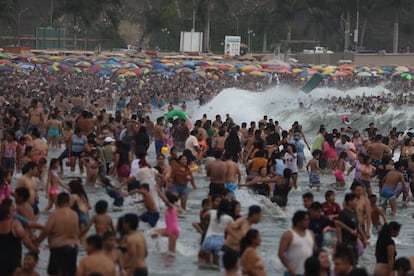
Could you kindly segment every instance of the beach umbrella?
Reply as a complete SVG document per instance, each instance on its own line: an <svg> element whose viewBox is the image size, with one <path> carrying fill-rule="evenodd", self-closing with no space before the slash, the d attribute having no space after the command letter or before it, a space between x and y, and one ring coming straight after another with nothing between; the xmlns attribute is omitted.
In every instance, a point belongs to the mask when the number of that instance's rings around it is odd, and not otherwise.
<svg viewBox="0 0 414 276"><path fill-rule="evenodd" d="M342 65L337 67L341 70L353 70L356 68L354 66L348 65Z"/></svg>
<svg viewBox="0 0 414 276"><path fill-rule="evenodd" d="M186 74L190 74L194 72L192 69L185 67L181 67L183 68L180 68L174 71L179 74L183 73Z"/></svg>
<svg viewBox="0 0 414 276"><path fill-rule="evenodd" d="M162 73L167 72L163 69L153 69L149 71L148 74L152 75L159 74L164 74ZM144 74L146 74L145 72Z"/></svg>
<svg viewBox="0 0 414 276"><path fill-rule="evenodd" d="M23 62L25 63L21 63L17 65L18 68L23 69L31 69L29 70L35 69L36 65L31 63Z"/></svg>
<svg viewBox="0 0 414 276"><path fill-rule="evenodd" d="M51 56L50 55L49 60L55 61L58 60L62 60L62 57L60 56Z"/></svg>
<svg viewBox="0 0 414 276"><path fill-rule="evenodd" d="M123 65L122 68L129 69L138 68L138 66L136 64L132 63L127 63Z"/></svg>
<svg viewBox="0 0 414 276"><path fill-rule="evenodd" d="M265 74L263 72L257 71L253 71L249 73L249 76L261 77L265 77Z"/></svg>
<svg viewBox="0 0 414 276"><path fill-rule="evenodd" d="M90 62L86 61L80 61L74 64L76 65L74 66L84 68L91 67L92 64Z"/></svg>
<svg viewBox="0 0 414 276"><path fill-rule="evenodd" d="M299 68L294 68L293 70L292 68L292 73L295 74L302 72L303 70Z"/></svg>
<svg viewBox="0 0 414 276"><path fill-rule="evenodd" d="M399 76L404 79L411 80L413 79L413 75L409 73L403 73Z"/></svg>
<svg viewBox="0 0 414 276"><path fill-rule="evenodd" d="M408 72L410 71L408 67L404 66L397 66L395 69L396 72L403 73Z"/></svg>
<svg viewBox="0 0 414 276"><path fill-rule="evenodd" d="M76 67L74 67L73 70L74 73L82 73L82 70L80 68Z"/></svg>
<svg viewBox="0 0 414 276"><path fill-rule="evenodd" d="M90 67L86 70L89 72L98 72L102 70L103 69L101 65L95 65Z"/></svg>
<svg viewBox="0 0 414 276"><path fill-rule="evenodd" d="M173 72L165 71L166 72L162 72L162 75L167 76L171 76L175 74Z"/></svg>
<svg viewBox="0 0 414 276"><path fill-rule="evenodd" d="M144 75L143 74L143 72L138 68L132 68L134 69L130 69L127 71L133 72L138 76Z"/></svg>
<svg viewBox="0 0 414 276"><path fill-rule="evenodd" d="M363 71L365 72L360 72L356 75L359 77L370 77L373 75L369 72L367 72Z"/></svg>
<svg viewBox="0 0 414 276"><path fill-rule="evenodd" d="M49 72L56 72L60 70L58 67L54 66L49 66L48 69Z"/></svg>
<svg viewBox="0 0 414 276"><path fill-rule="evenodd" d="M6 65L0 65L0 72L9 72L13 71L13 69L10 65L4 64Z"/></svg>
<svg viewBox="0 0 414 276"><path fill-rule="evenodd" d="M111 71L105 70L104 69L99 71L98 72L99 75L103 75L108 76L106 75L110 75L113 73Z"/></svg>

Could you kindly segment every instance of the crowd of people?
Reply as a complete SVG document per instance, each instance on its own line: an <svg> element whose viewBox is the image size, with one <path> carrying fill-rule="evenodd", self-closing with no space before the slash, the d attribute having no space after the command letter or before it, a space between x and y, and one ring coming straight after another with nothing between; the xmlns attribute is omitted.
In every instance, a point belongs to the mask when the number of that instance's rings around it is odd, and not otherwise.
<svg viewBox="0 0 414 276"><path fill-rule="evenodd" d="M396 249L392 237L398 236L401 225L394 221L388 222L386 218L397 213L397 200L400 195L406 203L414 193L414 139L409 131L399 141L396 128L384 135L373 123L360 132L352 128L348 118L343 118L344 127L329 131L322 124L313 143L308 142L298 121L285 130L278 121L266 116L259 120L237 124L230 115L198 118L191 127L186 119L166 119L162 115L153 122L147 114L155 100L155 106L170 102L168 110L188 99L208 100L226 87L247 85L250 77L230 78L219 81L197 79L193 81L183 76L117 80L90 75L52 74L40 70L24 75L7 74L0 80L3 136L0 155L0 275L37 275L35 271L40 245L47 237L50 254L47 274L53 275L148 275L146 237L137 227L143 222L154 228L151 237L168 236L168 250L175 253L180 233L178 213L186 211L190 184L194 190L198 187L194 171L205 172L210 181L209 192L201 203L200 220L192 224L200 234L200 250L198 256L200 265L216 265L228 275L266 275L266 264L256 249L260 246L260 231L251 227L261 221L262 207L250 206L246 217L241 216L237 190L244 187L284 208L289 205L289 192L298 187L298 175L309 173L309 189L321 190L321 174L333 175L323 203L314 201L312 192L303 194L303 209L293 214L292 227L280 238L278 255L288 275L364 275L364 269L357 267L358 259L373 232L377 234L375 275L393 275L395 269L402 276L414 269L414 258L394 260ZM138 194L146 210L142 215L128 213L120 217L115 227L107 212L109 204L104 199L91 203L83 185L98 186L114 200L113 205L122 207L126 197ZM324 234L335 231L337 243L333 253L334 266L330 265L324 246ZM39 224L39 189L46 188L48 220L44 225ZM353 171L355 175L342 207L336 203L335 190L346 189L345 176ZM150 144L154 143L156 163L151 165L148 157ZM80 245L86 248L88 256L76 263ZM65 165L76 178L64 184ZM53 146L61 151L59 158L50 158L49 150ZM163 209L166 228L155 228ZM30 251L22 258L22 241ZM305 147L312 151L312 159L306 160ZM378 179L379 189L375 191L371 179ZM401 153L397 162L392 161L396 151ZM96 215L88 218L93 204ZM95 228L95 234L87 236L91 227ZM16 183L11 182L16 172L18 177ZM115 105L115 113L106 112ZM364 104L369 112L376 111ZM371 103L374 98L362 99ZM392 210L388 216L388 203ZM263 83L270 86L268 78Z"/></svg>

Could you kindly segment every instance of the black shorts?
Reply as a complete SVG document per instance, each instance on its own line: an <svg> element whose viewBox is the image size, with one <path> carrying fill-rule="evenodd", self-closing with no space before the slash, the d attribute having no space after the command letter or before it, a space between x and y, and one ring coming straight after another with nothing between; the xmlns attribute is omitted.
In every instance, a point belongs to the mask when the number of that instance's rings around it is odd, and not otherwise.
<svg viewBox="0 0 414 276"><path fill-rule="evenodd" d="M72 157L76 157L80 158L82 153L84 152L75 152L71 151L71 157L74 156Z"/></svg>
<svg viewBox="0 0 414 276"><path fill-rule="evenodd" d="M76 275L77 262L78 246L76 245L70 245L57 248L51 248L50 253L48 269L48 274L51 275L74 276Z"/></svg>
<svg viewBox="0 0 414 276"><path fill-rule="evenodd" d="M15 160L14 158L10 158L4 157L2 161L2 168L6 170L13 170L15 166Z"/></svg>
<svg viewBox="0 0 414 276"><path fill-rule="evenodd" d="M209 196L216 195L220 195L224 192L225 186L224 184L216 183L210 183L209 188Z"/></svg>
<svg viewBox="0 0 414 276"><path fill-rule="evenodd" d="M134 272L133 276L147 276L148 274L148 269L146 268L136 268Z"/></svg>

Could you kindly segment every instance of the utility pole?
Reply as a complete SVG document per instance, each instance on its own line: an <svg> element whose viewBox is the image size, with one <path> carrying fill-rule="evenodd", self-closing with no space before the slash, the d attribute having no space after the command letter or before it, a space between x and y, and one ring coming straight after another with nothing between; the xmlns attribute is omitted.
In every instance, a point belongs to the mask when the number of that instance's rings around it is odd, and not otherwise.
<svg viewBox="0 0 414 276"><path fill-rule="evenodd" d="M54 0L51 0L50 5L50 14L49 23L49 27L52 28L53 26L53 16L54 4Z"/></svg>
<svg viewBox="0 0 414 276"><path fill-rule="evenodd" d="M26 12L27 10L28 12L28 8L25 8L25 9L18 11L17 22L17 34L18 38L17 42L17 46L20 46L21 27L21 18L22 14Z"/></svg>
<svg viewBox="0 0 414 276"><path fill-rule="evenodd" d="M359 0L357 0L357 5L356 22L356 26L354 32L354 36L355 50L357 50L357 49L359 45L358 46L359 36Z"/></svg>
<svg viewBox="0 0 414 276"><path fill-rule="evenodd" d="M344 48L344 52L348 52L349 48L350 27L350 15L348 11L346 22L345 25L345 35Z"/></svg>

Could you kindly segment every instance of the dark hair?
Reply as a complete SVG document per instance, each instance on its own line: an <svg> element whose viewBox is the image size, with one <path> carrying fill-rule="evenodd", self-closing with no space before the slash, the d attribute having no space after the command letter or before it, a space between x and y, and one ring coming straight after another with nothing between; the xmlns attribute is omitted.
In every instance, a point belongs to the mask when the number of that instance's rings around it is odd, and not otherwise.
<svg viewBox="0 0 414 276"><path fill-rule="evenodd" d="M340 259L352 265L355 265L356 261L353 256L353 253L349 247L345 244L338 244L335 248L334 260L335 259Z"/></svg>
<svg viewBox="0 0 414 276"><path fill-rule="evenodd" d="M320 202L316 201L312 203L310 207L310 210L322 210L322 204Z"/></svg>
<svg viewBox="0 0 414 276"><path fill-rule="evenodd" d="M103 245L103 239L98 235L92 235L87 238L87 244L90 245L94 246L95 249L100 250L102 249Z"/></svg>
<svg viewBox="0 0 414 276"><path fill-rule="evenodd" d="M222 199L219 204L217 211L217 218L216 216L217 223L220 223L220 217L224 214L229 214L230 206L230 202L227 200Z"/></svg>
<svg viewBox="0 0 414 276"><path fill-rule="evenodd" d="M129 225L132 230L136 230L138 228L139 224L139 217L135 214L131 213L124 215L124 223Z"/></svg>
<svg viewBox="0 0 414 276"><path fill-rule="evenodd" d="M377 245L378 247L378 242L381 240L390 238L393 231L399 231L402 225L399 223L395 221L392 221L387 224L384 224L380 232L379 233L377 241Z"/></svg>
<svg viewBox="0 0 414 276"><path fill-rule="evenodd" d="M254 239L259 235L259 231L255 229L250 229L246 234L240 241L240 255L242 255L245 250L252 244Z"/></svg>
<svg viewBox="0 0 414 276"><path fill-rule="evenodd" d="M22 174L26 174L29 171L37 167L37 164L34 162L31 161L29 162L25 165L23 166L22 170Z"/></svg>
<svg viewBox="0 0 414 276"><path fill-rule="evenodd" d="M302 199L313 199L314 197L312 193L310 192L306 192L306 193L302 195Z"/></svg>
<svg viewBox="0 0 414 276"><path fill-rule="evenodd" d="M40 259L39 258L38 254L35 253L31 251L30 251L26 253L25 256L29 256L33 258L36 262Z"/></svg>
<svg viewBox="0 0 414 276"><path fill-rule="evenodd" d="M236 213L236 208L239 204L240 206L240 202L236 201L237 200L232 200L230 203L230 207L229 214L235 221L238 217L238 215Z"/></svg>
<svg viewBox="0 0 414 276"><path fill-rule="evenodd" d="M307 258L304 265L305 271L305 272L304 276L312 276L319 275L319 274L321 267L318 257L314 256L310 256L312 257Z"/></svg>
<svg viewBox="0 0 414 276"><path fill-rule="evenodd" d="M59 162L59 159L57 158L52 158L50 161L49 166L49 170L55 162Z"/></svg>
<svg viewBox="0 0 414 276"><path fill-rule="evenodd" d="M168 190L165 194L166 197L171 204L172 204L176 203L179 199L176 195L169 191Z"/></svg>
<svg viewBox="0 0 414 276"><path fill-rule="evenodd" d="M318 155L321 155L322 151L317 149L318 150L314 150L312 153L313 158L314 157Z"/></svg>
<svg viewBox="0 0 414 276"><path fill-rule="evenodd" d="M307 215L308 217L308 213L307 211L299 210L295 212L292 218L292 222L293 226L297 226L298 223L304 220Z"/></svg>
<svg viewBox="0 0 414 276"><path fill-rule="evenodd" d="M256 214L260 214L262 210L260 206L256 205L253 205L249 207L248 212L248 217L252 217L251 216Z"/></svg>
<svg viewBox="0 0 414 276"><path fill-rule="evenodd" d="M351 201L355 199L356 199L356 195L352 193L347 193L344 198L344 200L346 203L350 203L348 202Z"/></svg>
<svg viewBox="0 0 414 276"><path fill-rule="evenodd" d="M411 270L411 266L410 261L408 258L404 257L399 257L395 262L394 266L394 270L398 270L401 269L405 272L407 272Z"/></svg>
<svg viewBox="0 0 414 276"><path fill-rule="evenodd" d="M102 240L105 241L109 239L109 238L116 237L116 234L114 232L110 231L106 231L102 236Z"/></svg>
<svg viewBox="0 0 414 276"><path fill-rule="evenodd" d="M216 159L220 159L222 156L222 152L217 150L214 151L214 156Z"/></svg>
<svg viewBox="0 0 414 276"><path fill-rule="evenodd" d="M365 268L355 268L351 270L347 275L348 276L367 276L369 275L366 270Z"/></svg>
<svg viewBox="0 0 414 276"><path fill-rule="evenodd" d="M69 204L70 198L69 194L65 192L62 192L58 194L57 199L57 205L61 206L59 205Z"/></svg>
<svg viewBox="0 0 414 276"><path fill-rule="evenodd" d="M210 199L206 198L205 198L201 201L201 205L202 207L207 204L211 202Z"/></svg>
<svg viewBox="0 0 414 276"><path fill-rule="evenodd" d="M70 181L68 185L70 189L71 193L71 194L75 194L79 196L79 197L84 199L87 201L88 201L88 197L82 185L81 179L79 178L76 179L71 181Z"/></svg>
<svg viewBox="0 0 414 276"><path fill-rule="evenodd" d="M2 221L9 217L10 213L10 207L2 204L0 207L0 221ZM4 202L5 201L1 202L4 203Z"/></svg>
<svg viewBox="0 0 414 276"><path fill-rule="evenodd" d="M328 199L331 195L335 195L335 192L332 190L328 190L327 192L326 190L325 196L325 200L329 200Z"/></svg>
<svg viewBox="0 0 414 276"><path fill-rule="evenodd" d="M15 190L15 194L23 200L23 202L26 202L30 197L30 192L28 188L24 187L20 187Z"/></svg>
<svg viewBox="0 0 414 276"><path fill-rule="evenodd" d="M108 207L108 202L105 200L100 200L96 202L95 207L95 212L98 214L103 214L107 211Z"/></svg>

